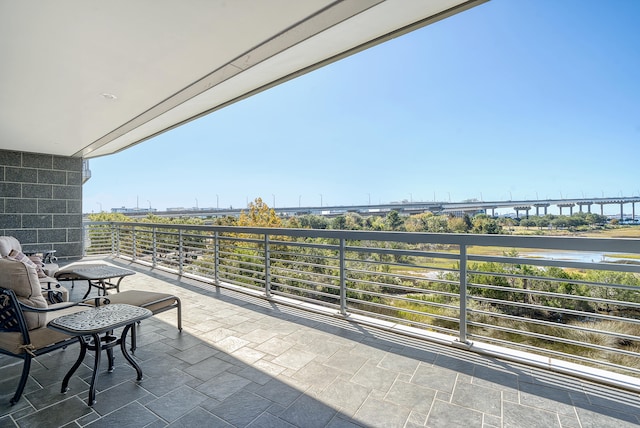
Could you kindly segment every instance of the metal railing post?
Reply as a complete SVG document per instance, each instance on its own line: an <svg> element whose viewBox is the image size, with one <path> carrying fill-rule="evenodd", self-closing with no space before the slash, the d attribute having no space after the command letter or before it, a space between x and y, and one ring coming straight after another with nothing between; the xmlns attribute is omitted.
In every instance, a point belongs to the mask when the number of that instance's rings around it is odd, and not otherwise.
<svg viewBox="0 0 640 428"><path fill-rule="evenodd" d="M181 275L183 274L184 264L184 259L183 238L183 230L179 228L179 241L178 245L179 245L178 251L179 261L178 259L179 267L179 274Z"/></svg>
<svg viewBox="0 0 640 428"><path fill-rule="evenodd" d="M154 268L157 267L157 228L153 225L152 232L152 265Z"/></svg>
<svg viewBox="0 0 640 428"><path fill-rule="evenodd" d="M137 252L136 228L134 225L132 228L132 261L135 261Z"/></svg>
<svg viewBox="0 0 640 428"><path fill-rule="evenodd" d="M270 262L270 246L269 235L265 233L264 240L264 245L265 247L264 252L265 262L264 260L265 266L265 294L267 298L271 298L271 285Z"/></svg>
<svg viewBox="0 0 640 428"><path fill-rule="evenodd" d="M119 226L116 230L116 238L115 242L116 248L116 256L119 257L120 257L120 248L121 234L121 230Z"/></svg>
<svg viewBox="0 0 640 428"><path fill-rule="evenodd" d="M339 261L340 288L340 312L343 316L347 316L347 301L346 278L345 253L345 238L340 238Z"/></svg>
<svg viewBox="0 0 640 428"><path fill-rule="evenodd" d="M462 343L468 343L467 336L467 246L461 243L460 248L460 302L459 341Z"/></svg>
<svg viewBox="0 0 640 428"><path fill-rule="evenodd" d="M117 230L115 225L111 223L110 228L110 240L111 244L110 249L110 254L112 254L116 253L116 236Z"/></svg>
<svg viewBox="0 0 640 428"><path fill-rule="evenodd" d="M220 264L219 255L219 232L215 230L214 235L214 281L215 285L219 285L220 284L219 277L219 262Z"/></svg>

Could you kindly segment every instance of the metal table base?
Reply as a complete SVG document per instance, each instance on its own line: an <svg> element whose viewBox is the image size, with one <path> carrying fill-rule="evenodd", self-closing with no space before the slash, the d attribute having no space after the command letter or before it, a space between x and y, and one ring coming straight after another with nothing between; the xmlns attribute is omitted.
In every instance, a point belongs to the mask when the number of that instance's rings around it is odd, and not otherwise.
<svg viewBox="0 0 640 428"><path fill-rule="evenodd" d="M49 322L48 327L70 335L79 336L81 349L78 358L65 376L62 383L61 392L65 394L68 390L68 385L71 378L81 364L88 350L94 351L94 362L87 404L91 407L95 402L95 391L98 371L103 349L107 352L109 373L114 370L114 361L113 348L119 346L125 359L136 371L138 382L144 378L140 367L127 351L126 342L127 334L137 322L151 316L152 312L147 309L135 306L123 304L112 304L89 309L85 311L59 317ZM124 326L120 337L114 336L114 329Z"/></svg>

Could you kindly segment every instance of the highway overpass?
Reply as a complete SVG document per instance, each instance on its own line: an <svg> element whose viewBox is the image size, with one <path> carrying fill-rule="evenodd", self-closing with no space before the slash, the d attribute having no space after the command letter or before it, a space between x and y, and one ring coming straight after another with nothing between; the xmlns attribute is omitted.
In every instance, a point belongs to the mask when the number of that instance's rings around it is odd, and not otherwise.
<svg viewBox="0 0 640 428"><path fill-rule="evenodd" d="M333 217L350 212L354 212L363 215L385 215L389 212L394 210L406 215L430 212L437 214L449 214L460 215L464 213L474 214L479 212L483 212L494 217L497 209L513 209L518 217L527 217L533 215L547 215L549 207L553 206L557 207L561 215L571 215L577 212L592 212L603 215L605 205L615 205L620 207L620 219L624 219L624 206L630 204L632 218L636 218L635 204L640 202L640 197L606 197L601 198L543 199L530 200L482 201L477 200L458 202L409 202L381 204L326 206L286 207L274 207L275 212L282 217L310 214ZM155 215L166 217L213 217L238 216L248 208L234 209L200 208L182 209L172 209L165 211L157 211L153 209L137 208L120 208L110 210L134 217L144 217L151 213Z"/></svg>

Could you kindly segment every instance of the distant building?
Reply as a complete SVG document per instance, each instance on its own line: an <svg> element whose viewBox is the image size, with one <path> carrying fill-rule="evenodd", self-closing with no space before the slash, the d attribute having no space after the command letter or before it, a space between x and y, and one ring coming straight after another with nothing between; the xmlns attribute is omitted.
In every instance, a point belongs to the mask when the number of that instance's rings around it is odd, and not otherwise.
<svg viewBox="0 0 640 428"><path fill-rule="evenodd" d="M157 210L158 209L149 207L150 208L127 208L123 206L124 207L116 208L112 208L110 212L115 213L130 214L135 213L144 213L157 212Z"/></svg>

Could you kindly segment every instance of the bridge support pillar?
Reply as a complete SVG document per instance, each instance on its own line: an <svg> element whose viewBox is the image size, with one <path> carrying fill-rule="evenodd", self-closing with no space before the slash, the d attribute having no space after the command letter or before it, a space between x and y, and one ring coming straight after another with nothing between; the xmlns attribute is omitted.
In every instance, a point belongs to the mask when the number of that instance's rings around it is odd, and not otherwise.
<svg viewBox="0 0 640 428"><path fill-rule="evenodd" d="M582 213L583 211L583 206L586 205L589 213L591 213L591 206L593 203L594 202L586 201L581 201L583 202L578 202L580 212Z"/></svg>
<svg viewBox="0 0 640 428"><path fill-rule="evenodd" d="M525 218L529 219L529 211L531 208L531 206L515 206L514 209L516 212L516 217L519 218L520 218L520 211L525 211Z"/></svg>
<svg viewBox="0 0 640 428"><path fill-rule="evenodd" d="M539 216L539 208L544 208L544 215L547 215L547 208L548 208L550 204L546 203L536 203L532 206L535 206L536 210L536 216Z"/></svg>
<svg viewBox="0 0 640 428"><path fill-rule="evenodd" d="M563 215L563 208L569 208L570 212L569 216L573 215L573 208L575 204L576 203L558 203L557 205L559 209L560 213L560 215Z"/></svg>

